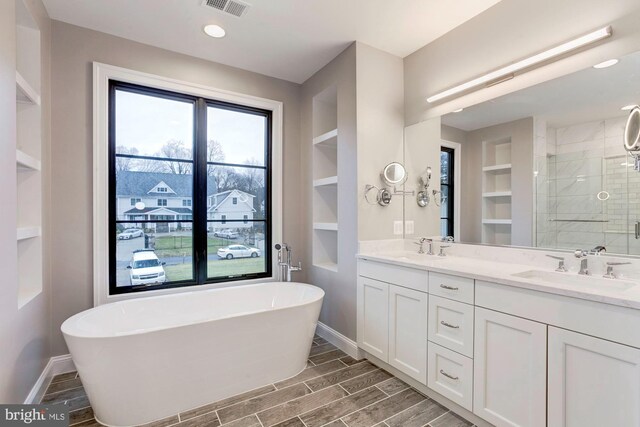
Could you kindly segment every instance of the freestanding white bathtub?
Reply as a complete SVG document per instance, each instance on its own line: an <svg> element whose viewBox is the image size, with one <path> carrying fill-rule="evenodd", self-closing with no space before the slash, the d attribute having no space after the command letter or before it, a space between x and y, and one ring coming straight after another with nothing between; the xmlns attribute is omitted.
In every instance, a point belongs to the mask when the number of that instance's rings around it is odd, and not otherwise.
<svg viewBox="0 0 640 427"><path fill-rule="evenodd" d="M225 288L130 300L108 304L87 310L69 318L60 326L98 421L109 426L131 426L147 423L294 376L304 369L314 334L324 294L321 289L307 284L278 282Z"/></svg>

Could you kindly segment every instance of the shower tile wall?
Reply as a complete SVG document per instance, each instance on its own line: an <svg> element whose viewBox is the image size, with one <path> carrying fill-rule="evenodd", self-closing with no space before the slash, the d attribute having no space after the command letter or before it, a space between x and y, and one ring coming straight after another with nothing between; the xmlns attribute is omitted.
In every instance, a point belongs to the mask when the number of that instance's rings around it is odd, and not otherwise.
<svg viewBox="0 0 640 427"><path fill-rule="evenodd" d="M637 199L640 194L640 174L634 172L622 144L625 117L621 117L558 128L548 128L541 119L536 129L535 159L538 171L536 186L537 221L536 228L537 246L568 249L589 249L602 244L611 253L640 253L640 243L633 238L634 221L640 218L640 204ZM597 199L601 190L609 193L609 199L605 201ZM595 222L581 222L575 220L587 220ZM543 166L545 162L547 167L546 172Z"/></svg>

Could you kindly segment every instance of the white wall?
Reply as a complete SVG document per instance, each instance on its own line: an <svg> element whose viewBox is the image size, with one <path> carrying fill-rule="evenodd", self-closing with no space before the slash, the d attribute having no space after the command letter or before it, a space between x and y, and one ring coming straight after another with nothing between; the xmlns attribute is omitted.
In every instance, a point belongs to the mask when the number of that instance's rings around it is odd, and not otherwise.
<svg viewBox="0 0 640 427"><path fill-rule="evenodd" d="M50 230L49 223L49 187L46 178L43 184L43 202L44 220L43 224L44 246L44 275L43 292L20 309L18 307L17 253L16 232L16 118L15 85L16 60L15 5L14 0L0 1L0 101L0 187L0 198L4 204L0 212L0 270L2 274L0 291L0 403L22 403L42 371L50 356L49 328L50 318L50 294L48 250ZM41 31L42 67L41 93L43 122L42 135L42 163L43 173L46 177L49 169L50 105L50 22L45 10L39 0L30 0L25 2Z"/></svg>
<svg viewBox="0 0 640 427"><path fill-rule="evenodd" d="M299 105L300 85L149 46L109 35L54 21L53 26L53 62L52 67L53 89L53 160L52 181L54 202L52 208L55 251L52 273L54 279L52 335L53 355L68 353L59 328L67 317L93 306L92 223L92 62L96 61L117 66L279 101L284 103L284 228L284 239L293 245L299 255L304 249L301 236L301 205L299 128L300 124Z"/></svg>
<svg viewBox="0 0 640 427"><path fill-rule="evenodd" d="M538 83L585 68L610 58L622 56L640 49L640 3L636 0L614 0L610 1L594 0L504 0L479 15L405 58L405 123L409 125L431 117L440 116L458 108L475 104ZM516 60L530 55L599 28L610 23L614 32L613 36L597 46L533 71L507 82L475 92L455 100L433 105L427 105L426 97Z"/></svg>

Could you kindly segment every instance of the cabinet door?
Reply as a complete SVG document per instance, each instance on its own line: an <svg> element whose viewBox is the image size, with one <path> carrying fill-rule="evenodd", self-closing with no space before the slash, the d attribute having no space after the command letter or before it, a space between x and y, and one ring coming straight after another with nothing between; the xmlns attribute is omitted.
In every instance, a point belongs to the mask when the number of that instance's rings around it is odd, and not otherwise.
<svg viewBox="0 0 640 427"><path fill-rule="evenodd" d="M640 426L640 350L620 344L561 329L549 327L549 366L548 379L549 402L548 427L565 427Z"/></svg>
<svg viewBox="0 0 640 427"><path fill-rule="evenodd" d="M546 423L546 325L532 321L476 307L475 312L474 391L473 412L482 418L498 426L523 427L544 427Z"/></svg>
<svg viewBox="0 0 640 427"><path fill-rule="evenodd" d="M358 346L372 355L388 363L389 311L389 284L375 280L363 277L359 277L358 281L357 296L357 302L358 306L357 311L357 338Z"/></svg>
<svg viewBox="0 0 640 427"><path fill-rule="evenodd" d="M426 369L427 365L427 319L428 303L427 294L398 286L390 285L389 292L389 364L422 383L426 385L427 379Z"/></svg>

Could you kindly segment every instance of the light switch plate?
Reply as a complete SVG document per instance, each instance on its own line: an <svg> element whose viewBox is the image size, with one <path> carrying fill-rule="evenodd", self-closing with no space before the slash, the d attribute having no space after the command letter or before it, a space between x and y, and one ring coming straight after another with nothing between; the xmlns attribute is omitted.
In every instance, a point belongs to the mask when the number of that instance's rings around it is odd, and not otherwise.
<svg viewBox="0 0 640 427"><path fill-rule="evenodd" d="M405 221L405 233L406 235L410 235L414 234L415 230L414 229L414 221L412 220L410 221Z"/></svg>
<svg viewBox="0 0 640 427"><path fill-rule="evenodd" d="M403 221L394 221L394 235L402 235L403 233Z"/></svg>

